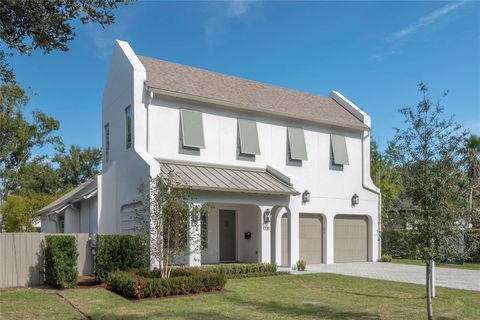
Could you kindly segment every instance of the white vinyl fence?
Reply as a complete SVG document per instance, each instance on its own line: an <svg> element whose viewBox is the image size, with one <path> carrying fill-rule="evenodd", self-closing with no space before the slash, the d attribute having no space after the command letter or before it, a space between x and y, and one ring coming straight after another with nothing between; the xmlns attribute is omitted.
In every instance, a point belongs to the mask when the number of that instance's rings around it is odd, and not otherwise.
<svg viewBox="0 0 480 320"><path fill-rule="evenodd" d="M42 250L42 242L46 235L53 235L60 236L64 234L33 233L0 233L0 288L27 286L43 285L44 273ZM78 256L77 265L79 275L93 275L93 256L90 248L89 233L79 233L77 234L66 234L76 236Z"/></svg>

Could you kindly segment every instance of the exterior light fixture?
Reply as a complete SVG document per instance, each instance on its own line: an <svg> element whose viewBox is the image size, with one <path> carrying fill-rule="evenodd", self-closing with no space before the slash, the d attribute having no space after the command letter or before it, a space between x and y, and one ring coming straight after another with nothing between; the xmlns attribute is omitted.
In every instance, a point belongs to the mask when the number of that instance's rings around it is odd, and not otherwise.
<svg viewBox="0 0 480 320"><path fill-rule="evenodd" d="M359 204L359 196L355 193L352 197L351 201L352 205L352 207L354 207Z"/></svg>
<svg viewBox="0 0 480 320"><path fill-rule="evenodd" d="M264 224L266 224L270 223L271 219L271 211L272 210L269 209L265 210L265 211L263 215Z"/></svg>
<svg viewBox="0 0 480 320"><path fill-rule="evenodd" d="M302 199L303 203L306 203L310 201L310 192L309 194L308 190L305 190L302 195Z"/></svg>

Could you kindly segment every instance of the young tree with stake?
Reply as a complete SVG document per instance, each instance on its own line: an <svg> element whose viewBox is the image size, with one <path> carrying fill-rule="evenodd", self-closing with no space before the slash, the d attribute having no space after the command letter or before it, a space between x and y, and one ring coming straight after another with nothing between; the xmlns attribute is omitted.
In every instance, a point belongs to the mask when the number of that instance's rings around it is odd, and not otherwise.
<svg viewBox="0 0 480 320"><path fill-rule="evenodd" d="M442 118L443 108L441 99L436 103L432 102L428 95L428 87L423 83L419 83L419 90L422 95L422 99L415 108L407 107L400 110L405 119L406 127L402 130L397 129L396 135L393 145L396 151L394 157L403 177L405 196L412 200L415 210L405 212L405 219L411 231L404 233L405 242L410 244L408 250L410 255L423 260L426 265L426 291L428 320L433 318L432 303L432 265L434 261L462 258L463 254L460 249L463 244L465 209L458 205L458 200L462 198L462 191L459 183L462 179L461 168L462 144L467 133L452 118L446 119Z"/></svg>

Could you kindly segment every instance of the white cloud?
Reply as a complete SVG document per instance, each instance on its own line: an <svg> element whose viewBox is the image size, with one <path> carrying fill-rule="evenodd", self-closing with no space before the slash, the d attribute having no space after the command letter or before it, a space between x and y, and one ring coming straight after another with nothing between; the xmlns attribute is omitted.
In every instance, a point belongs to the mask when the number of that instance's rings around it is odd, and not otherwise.
<svg viewBox="0 0 480 320"><path fill-rule="evenodd" d="M229 23L235 19L239 19L247 14L251 5L256 1L244 0L235 0L226 2L220 3L214 3L211 13L207 20L205 21L203 26L207 43L211 47L219 37L220 37L225 33Z"/></svg>
<svg viewBox="0 0 480 320"><path fill-rule="evenodd" d="M405 37L415 32L419 29L426 26L430 25L436 22L440 18L444 16L457 9L466 3L466 1L459 1L444 6L432 12L427 15L421 17L417 20L411 24L397 32L396 32L388 37L387 36L387 40L397 40Z"/></svg>
<svg viewBox="0 0 480 320"><path fill-rule="evenodd" d="M228 2L227 13L230 16L236 16L234 17L240 16L246 13L248 9L250 2L243 0L236 0Z"/></svg>
<svg viewBox="0 0 480 320"><path fill-rule="evenodd" d="M98 59L103 60L108 60L112 54L115 40L124 38L126 29L125 25L118 23L113 25L107 26L103 28L97 25L89 25L87 29L87 33L92 43L92 49L93 53Z"/></svg>

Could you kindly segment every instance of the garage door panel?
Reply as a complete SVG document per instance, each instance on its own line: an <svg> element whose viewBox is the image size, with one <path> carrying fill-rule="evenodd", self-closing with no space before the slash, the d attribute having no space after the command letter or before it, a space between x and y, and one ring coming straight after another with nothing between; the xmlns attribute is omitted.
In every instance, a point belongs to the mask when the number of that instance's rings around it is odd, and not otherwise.
<svg viewBox="0 0 480 320"><path fill-rule="evenodd" d="M300 241L299 245L300 249L299 255L301 260L305 260L309 264L318 264L322 263L323 250L323 246L322 242L323 238L323 233L322 219L320 215L313 215L301 214L300 217L299 231Z"/></svg>
<svg viewBox="0 0 480 320"><path fill-rule="evenodd" d="M335 218L334 225L334 262L353 262L368 261L368 221L366 216L339 216Z"/></svg>

